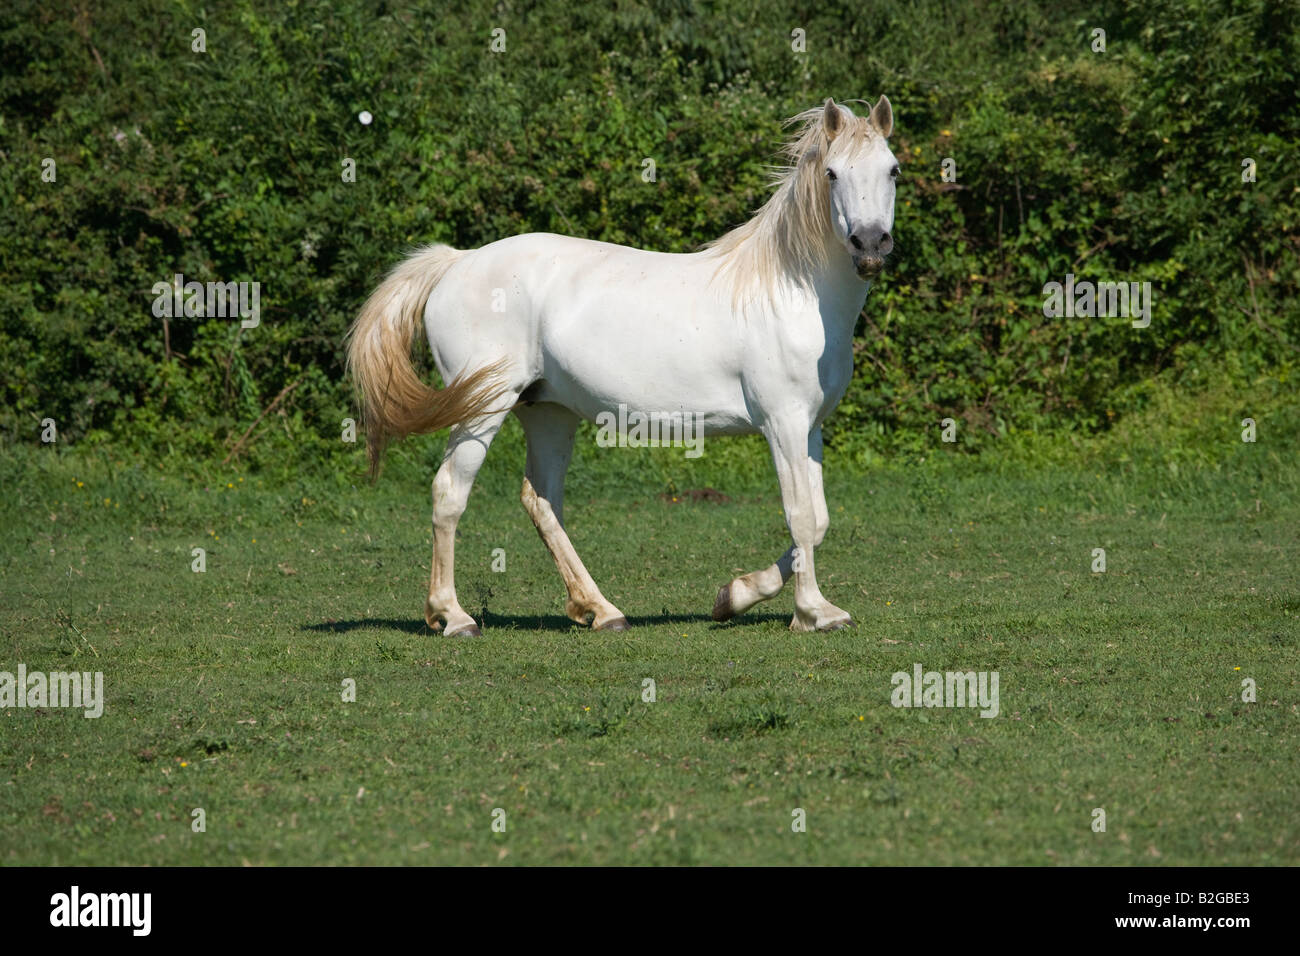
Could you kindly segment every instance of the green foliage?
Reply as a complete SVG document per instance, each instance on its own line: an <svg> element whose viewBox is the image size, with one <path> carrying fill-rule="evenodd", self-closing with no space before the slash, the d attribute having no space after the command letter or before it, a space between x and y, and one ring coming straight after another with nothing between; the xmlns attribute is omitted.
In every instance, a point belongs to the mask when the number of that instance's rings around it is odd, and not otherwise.
<svg viewBox="0 0 1300 956"><path fill-rule="evenodd" d="M1294 158L1300 131L1295 64L1300 61L1296 3L1279 0L1082 3L801 4L787 0L550 5L474 1L406 7L316 0L214 10L151 0L80 7L26 1L0 11L0 133L7 173L0 182L0 425L9 441L37 443L41 418L57 420L61 439L188 459L224 457L286 387L291 390L256 426L239 455L285 475L310 462L359 464L360 448L339 442L340 423L354 408L342 372L341 338L368 290L409 246L435 240L469 248L524 231L553 231L671 251L691 250L746 218L762 201L783 118L826 98L891 96L898 118L893 146L902 163L894 264L870 296L856 343L858 375L827 429L828 443L858 457L934 448L940 418L958 419L961 451L1032 435L1093 434L1206 382L1287 391L1300 345L1300 233ZM1152 282L1156 309L1150 328L1133 330L1125 319L1044 318L1042 285L1072 272L1082 279ZM179 272L192 280L261 282L262 325L153 316L151 287ZM807 31L807 54L791 52L793 27ZM506 53L488 50L493 28L506 29ZM939 179L944 157L956 160L957 183ZM1241 182L1244 157L1259 164L1256 183ZM1096 26L1107 30L1104 54L1089 47ZM57 182L42 181L42 159L56 161ZM191 51L194 29L206 30L206 53ZM645 157L656 161L657 182L642 181ZM341 177L346 158L356 160L356 182Z"/></svg>
<svg viewBox="0 0 1300 956"><path fill-rule="evenodd" d="M101 720L64 708L0 709L0 860L9 865L277 865L555 863L1147 865L1294 865L1300 857L1297 586L1300 473L1295 456L1238 440L1221 469L1126 463L1097 474L1077 464L993 473L991 456L940 459L830 481L831 531L816 557L825 596L853 614L858 626L833 633L790 634L791 589L726 625L709 620L715 589L738 569L765 567L786 545L778 496L676 506L645 492L637 502L570 496L565 517L576 548L633 630L597 633L564 618L564 584L514 496L480 495L456 540L460 598L485 624L483 638L448 639L427 630L422 617L429 553L427 500L399 480L353 491L317 474L291 490L254 477L215 484L29 448L0 449L0 659L33 672L102 671L106 702ZM971 708L893 708L892 674L924 669L1000 672L1000 716L984 720ZM1106 807L1113 839L1101 839L1087 826L1094 807ZM791 837L791 809L807 809L808 833ZM207 808L207 834L191 832L193 808ZM1258 702L1241 701L1243 678L1259 682ZM206 548L206 572L191 572L192 548ZM496 807L510 816L504 835L488 826ZM1106 573L1090 570L1095 547L1107 549ZM493 549L507 551L506 573L491 571ZM355 701L343 702L343 679L355 680ZM655 701L641 698L646 677L655 680Z"/></svg>

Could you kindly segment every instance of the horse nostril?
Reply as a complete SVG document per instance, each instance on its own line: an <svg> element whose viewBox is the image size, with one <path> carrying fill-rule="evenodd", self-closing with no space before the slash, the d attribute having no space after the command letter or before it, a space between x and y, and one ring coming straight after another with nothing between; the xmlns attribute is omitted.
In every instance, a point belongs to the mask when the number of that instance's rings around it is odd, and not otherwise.
<svg viewBox="0 0 1300 956"><path fill-rule="evenodd" d="M861 241L856 234L850 237L850 242L855 249L862 252L863 246Z"/></svg>
<svg viewBox="0 0 1300 956"><path fill-rule="evenodd" d="M882 245L891 243L892 239L889 233L885 231L882 235L880 240Z"/></svg>

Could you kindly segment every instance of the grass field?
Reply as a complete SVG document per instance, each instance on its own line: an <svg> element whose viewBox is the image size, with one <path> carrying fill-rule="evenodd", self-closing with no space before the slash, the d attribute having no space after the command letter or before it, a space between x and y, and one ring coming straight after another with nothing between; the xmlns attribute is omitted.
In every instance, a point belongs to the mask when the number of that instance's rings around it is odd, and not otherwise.
<svg viewBox="0 0 1300 956"><path fill-rule="evenodd" d="M672 503L653 477L601 486L575 473L565 515L574 542L604 592L635 624L627 634L593 633L564 619L561 580L518 502L512 449L475 491L457 543L460 602L486 625L483 638L443 639L421 620L429 557L428 473L396 467L373 488L350 476L273 482L234 469L184 477L105 455L13 452L0 456L6 494L0 508L0 671L103 671L106 705L99 720L60 708L0 710L0 862L8 864L798 864L1294 864L1299 858L1300 499L1295 458L1243 443L1219 467L1096 466L1023 469L954 458L846 474L828 459L831 531L816 564L826 597L855 615L855 628L822 635L790 634L791 592L733 623L708 619L717 587L736 573L767 565L787 544L775 484L757 466L718 503ZM924 669L999 672L1000 714L987 720L971 709L891 707L891 673ZM623 452L650 476L655 452ZM206 548L206 572L192 572L192 548ZM1242 702L1244 677L1257 682L1258 701ZM1093 573L1093 548L1106 549L1106 572ZM806 833L791 832L794 809L806 810ZM506 571L490 570L494 548L505 549ZM193 809L205 810L206 832L192 832ZM1106 810L1106 832L1092 830L1094 808ZM493 809L505 810L506 832L493 832ZM356 702L342 701L344 680L355 680ZM658 699L641 699L647 677Z"/></svg>

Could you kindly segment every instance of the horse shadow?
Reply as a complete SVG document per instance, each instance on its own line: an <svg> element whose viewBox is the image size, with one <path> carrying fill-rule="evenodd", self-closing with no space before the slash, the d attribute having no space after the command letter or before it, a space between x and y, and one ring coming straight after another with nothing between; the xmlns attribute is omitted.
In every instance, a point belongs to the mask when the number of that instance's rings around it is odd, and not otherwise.
<svg viewBox="0 0 1300 956"><path fill-rule="evenodd" d="M359 630L397 631L418 636L440 636L440 632L431 630L423 619L380 617L370 617L345 620L328 620L320 623L300 625L300 630L322 633L341 634ZM515 615L486 612L475 617L485 630L555 631L589 630L564 616L556 614L532 615ZM628 617L633 631L642 625L669 624L704 625L710 630L723 630L741 625L788 621L788 615L761 612L741 616L725 622L715 622L706 614L660 614Z"/></svg>

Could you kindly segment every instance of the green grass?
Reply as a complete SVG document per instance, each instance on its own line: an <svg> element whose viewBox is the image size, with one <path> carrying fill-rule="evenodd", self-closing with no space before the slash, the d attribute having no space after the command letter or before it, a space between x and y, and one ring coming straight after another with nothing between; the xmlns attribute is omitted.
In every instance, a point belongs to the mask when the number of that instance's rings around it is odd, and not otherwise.
<svg viewBox="0 0 1300 956"><path fill-rule="evenodd" d="M767 565L787 543L774 484L751 443L687 475L731 495L730 503L673 504L658 497L679 453L615 452L622 478L576 465L565 517L575 544L604 592L636 625L626 634L593 633L564 620L560 578L517 501L517 436L507 435L473 497L457 543L460 602L487 625L482 639L447 639L426 631L421 614L429 557L427 462L437 443L409 443L374 489L348 476L305 476L289 484L207 466L186 477L88 452L9 452L2 455L0 669L103 671L108 704L97 721L60 708L0 710L0 863L17 864L637 863L642 864L1279 864L1299 859L1300 702L1300 469L1265 444L1234 446L1215 467L1170 467L1130 449L1129 461L1036 469L949 456L848 475L827 459L832 528L816 565L826 597L855 615L856 628L831 634L791 634L791 591L727 626L708 620L716 588L735 573ZM932 670L998 670L1001 715L985 720L969 709L893 709L890 675L917 662ZM191 548L207 548L207 572L191 572ZM1258 682L1258 702L1242 703L1242 678ZM791 833L793 809L807 811L807 833ZM1090 571L1095 547L1106 548L1107 572ZM191 832L191 810L205 809L207 832ZM506 833L491 831L493 808L507 811ZM506 550L506 572L490 571L493 548ZM1096 807L1107 811L1107 832L1090 829ZM346 678L356 680L356 703L340 700ZM644 679L655 681L657 701L642 702Z"/></svg>

